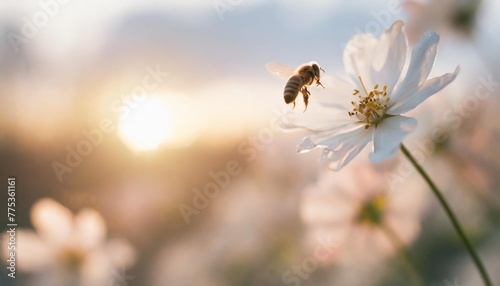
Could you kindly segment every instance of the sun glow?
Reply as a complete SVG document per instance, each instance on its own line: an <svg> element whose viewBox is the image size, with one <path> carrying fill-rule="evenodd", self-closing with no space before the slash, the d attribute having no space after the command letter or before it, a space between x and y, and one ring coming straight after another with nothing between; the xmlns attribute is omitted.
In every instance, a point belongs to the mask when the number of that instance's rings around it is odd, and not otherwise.
<svg viewBox="0 0 500 286"><path fill-rule="evenodd" d="M188 145L198 136L198 130L192 122L186 119L190 117L189 103L186 99L181 96L158 96L150 96L143 101L138 103L136 107L129 109L127 113L123 113L119 126L119 133L121 137L128 146L137 151L148 151L157 149L162 144L169 145L169 147L183 147Z"/></svg>

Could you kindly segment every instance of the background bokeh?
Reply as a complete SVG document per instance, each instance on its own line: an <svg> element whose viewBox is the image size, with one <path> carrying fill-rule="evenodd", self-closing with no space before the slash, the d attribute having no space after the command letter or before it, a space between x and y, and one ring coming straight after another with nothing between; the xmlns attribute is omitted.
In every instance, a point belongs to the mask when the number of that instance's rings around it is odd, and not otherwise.
<svg viewBox="0 0 500 286"><path fill-rule="evenodd" d="M310 224L303 216L309 189L324 177L324 166L318 163L319 153L298 154L294 151L302 133L281 133L275 126L276 117L286 108L281 95L284 81L265 70L264 64L273 61L294 67L315 59L328 73L343 76L342 49L354 34L366 32L379 34L396 20L405 20L411 46L428 29L441 34L439 52L431 76L452 71L457 64L462 70L455 82L411 113L419 120L418 130L406 140L411 150L427 150L424 165L449 199L496 282L500 285L500 192L500 166L498 112L500 106L499 5L495 0L385 1L285 1L243 0L135 1L55 0L23 1L5 0L0 3L0 168L2 189L7 190L7 177L16 177L16 218L19 229L34 229L31 207L42 198L51 198L75 214L87 208L97 210L106 224L106 239L124 239L135 251L133 262L126 270L129 280L112 280L116 272L109 272L109 285L411 285L409 276L395 254L382 254L373 262L376 244L367 238L364 254L353 262L333 257L295 282L284 281L283 274L312 255ZM415 221L420 227L414 238L405 245L426 285L480 285L479 275L442 210L421 179L413 172L395 185L397 191L412 193L408 209L419 209ZM18 264L16 279L8 278L3 255L0 285L48 285L38 278L49 271L24 271ZM218 183L220 189L200 208L194 207L197 191ZM400 155L378 169L395 170L406 162ZM7 222L7 191L2 193L1 218ZM328 90L312 89L312 100ZM186 204L196 210L186 220ZM340 174L334 180L357 180ZM477 97L478 87L489 96ZM339 244L339 249L361 246ZM434 141L436 131L445 135ZM76 280L60 285L79 285ZM297 109L304 108L299 99ZM0 228L5 234L6 222Z"/></svg>

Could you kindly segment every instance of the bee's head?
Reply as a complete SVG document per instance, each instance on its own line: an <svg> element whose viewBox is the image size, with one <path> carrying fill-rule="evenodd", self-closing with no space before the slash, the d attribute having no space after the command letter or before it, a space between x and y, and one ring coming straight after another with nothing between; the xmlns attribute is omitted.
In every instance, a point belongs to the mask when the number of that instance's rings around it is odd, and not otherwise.
<svg viewBox="0 0 500 286"><path fill-rule="evenodd" d="M320 68L318 64L314 63L312 63L311 66L313 69L315 76L319 78L320 74L320 70L324 72L324 71L321 67Z"/></svg>

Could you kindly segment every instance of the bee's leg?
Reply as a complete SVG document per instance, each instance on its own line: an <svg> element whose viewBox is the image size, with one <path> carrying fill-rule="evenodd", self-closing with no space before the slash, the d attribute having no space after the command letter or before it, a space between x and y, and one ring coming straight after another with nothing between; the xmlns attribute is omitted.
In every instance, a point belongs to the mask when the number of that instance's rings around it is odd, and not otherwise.
<svg viewBox="0 0 500 286"><path fill-rule="evenodd" d="M297 102L293 101L293 105L292 109L294 109L296 105L296 103Z"/></svg>
<svg viewBox="0 0 500 286"><path fill-rule="evenodd" d="M316 77L316 82L317 86L320 86L324 88L324 86L320 83L319 78L319 74L317 78ZM320 70L324 73L326 72L320 67Z"/></svg>
<svg viewBox="0 0 500 286"><path fill-rule="evenodd" d="M305 86L304 86L301 91L304 100L305 106L304 113L307 109L308 105L308 101L310 94L310 93Z"/></svg>
<svg viewBox="0 0 500 286"><path fill-rule="evenodd" d="M300 92L304 95L302 96L307 96L307 98L310 94L310 93L307 88L308 87L304 86L300 89Z"/></svg>

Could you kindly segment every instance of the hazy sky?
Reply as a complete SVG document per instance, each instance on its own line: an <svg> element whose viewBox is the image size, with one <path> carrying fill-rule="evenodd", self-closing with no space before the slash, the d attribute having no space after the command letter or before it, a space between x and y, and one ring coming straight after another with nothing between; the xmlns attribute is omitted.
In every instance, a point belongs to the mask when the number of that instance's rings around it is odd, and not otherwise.
<svg viewBox="0 0 500 286"><path fill-rule="evenodd" d="M361 10L358 2L336 1L253 1L249 0L147 1L48 0L24 2L10 0L1 2L0 9L2 39L0 47L1 70L12 77L16 69L19 75L14 82L5 77L18 93L15 97L6 91L0 96L4 106L14 106L14 115L28 127L42 118L52 118L50 124L74 113L68 107L82 100L97 117L108 116L110 103L134 87L141 79L147 66L159 66L168 74L168 78L156 92L176 98L182 98L180 105L187 105L184 99L192 100L193 109L186 117L197 117L216 129L229 128L239 129L241 125L269 120L273 108L283 109L282 89L285 82L267 72L264 67L267 62L274 61L292 66L315 60L330 74L343 74L342 48L352 35L363 32L379 33L397 19L408 19L400 1L363 1ZM440 73L453 69L457 64L456 60L463 52L456 45L446 52L446 45L442 43L439 64L433 71ZM25 38L13 44L12 35ZM484 31L492 30L483 23Z"/></svg>

